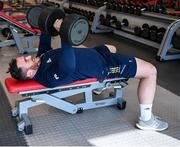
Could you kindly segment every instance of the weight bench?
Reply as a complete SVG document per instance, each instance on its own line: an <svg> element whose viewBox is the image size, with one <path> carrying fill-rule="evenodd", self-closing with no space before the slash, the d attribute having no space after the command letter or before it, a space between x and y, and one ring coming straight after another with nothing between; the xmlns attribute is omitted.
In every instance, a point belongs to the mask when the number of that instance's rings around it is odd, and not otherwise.
<svg viewBox="0 0 180 147"><path fill-rule="evenodd" d="M123 96L123 87L127 86L126 80L121 78L107 79L100 83L96 78L92 78L75 82L70 84L53 88L47 88L33 80L22 81L18 81L12 78L5 78L5 84L8 92L13 93L18 93L26 99L17 102L15 107L12 110L12 117L18 117L17 127L19 131L23 131L27 134L32 134L33 130L31 122L28 116L28 110L29 108L43 104L46 104L62 110L71 114L80 113L84 110L96 108L105 106L116 105L120 109L125 109L126 105L126 101L122 98ZM109 93L108 98L95 100L93 98L93 91L110 89L114 88L114 92ZM84 102L76 104L65 99L68 97L78 94L82 94L80 93L84 93Z"/></svg>
<svg viewBox="0 0 180 147"><path fill-rule="evenodd" d="M33 41L39 40L39 37L41 33L40 30L36 29L33 29L27 25L21 22L20 22L14 18L5 14L6 13L0 12L0 19L4 20L7 24L8 22L8 26L13 36L13 39L9 40L6 40L2 42L0 42L0 47L4 47L16 44L19 52L21 54L33 52L37 52L38 49L33 46ZM19 30L24 31L30 34L32 35L30 36L25 37L20 37L19 32ZM24 48L24 44L27 44L27 48ZM18 17L16 16L15 16L16 18ZM23 17L25 16L20 16Z"/></svg>

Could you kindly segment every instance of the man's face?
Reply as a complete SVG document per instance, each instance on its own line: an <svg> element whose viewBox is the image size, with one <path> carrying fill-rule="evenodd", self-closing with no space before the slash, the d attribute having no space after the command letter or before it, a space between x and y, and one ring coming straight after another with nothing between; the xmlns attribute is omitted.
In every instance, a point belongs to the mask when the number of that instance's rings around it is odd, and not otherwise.
<svg viewBox="0 0 180 147"><path fill-rule="evenodd" d="M36 69L40 66L39 65L40 58L34 58L30 55L28 56L23 56L16 58L17 63L17 67L19 68L32 69L30 68Z"/></svg>

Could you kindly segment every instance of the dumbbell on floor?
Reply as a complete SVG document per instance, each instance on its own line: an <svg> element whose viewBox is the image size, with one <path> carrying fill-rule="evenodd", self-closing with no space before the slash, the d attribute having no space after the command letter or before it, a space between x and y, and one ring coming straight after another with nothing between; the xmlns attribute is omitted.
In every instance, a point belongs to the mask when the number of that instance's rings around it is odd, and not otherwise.
<svg viewBox="0 0 180 147"><path fill-rule="evenodd" d="M10 28L3 28L1 31L2 35L5 37L6 37L7 40L13 39L13 36L10 30Z"/></svg>
<svg viewBox="0 0 180 147"><path fill-rule="evenodd" d="M27 19L29 23L32 27L40 29L43 33L48 34L52 36L60 35L62 40L63 41L73 45L79 45L83 43L86 39L89 31L89 24L87 19L83 16L75 14L70 14L66 16L65 15L63 11L61 9L52 7L45 7L45 8L37 6L30 9L27 14ZM60 20L62 19L63 20L61 26L59 26L60 30L55 29L54 26L53 26L56 20Z"/></svg>
<svg viewBox="0 0 180 147"><path fill-rule="evenodd" d="M8 37L10 33L11 33L10 28L6 27L2 29L1 32L4 37Z"/></svg>

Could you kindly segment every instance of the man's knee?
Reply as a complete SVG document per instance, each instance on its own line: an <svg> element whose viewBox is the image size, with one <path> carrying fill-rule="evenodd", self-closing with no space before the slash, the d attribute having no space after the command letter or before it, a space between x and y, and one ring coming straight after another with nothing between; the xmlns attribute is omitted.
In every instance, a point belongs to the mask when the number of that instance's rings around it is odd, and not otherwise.
<svg viewBox="0 0 180 147"><path fill-rule="evenodd" d="M157 74L157 70L155 66L153 64L149 63L148 64L148 71L147 69L148 73L147 71L147 77L155 78L156 80Z"/></svg>
<svg viewBox="0 0 180 147"><path fill-rule="evenodd" d="M137 79L138 77L141 78L153 76L157 76L157 71L156 67L152 64L141 59L136 58L137 67L137 71L136 75Z"/></svg>
<svg viewBox="0 0 180 147"><path fill-rule="evenodd" d="M152 75L156 76L157 74L157 70L155 66L151 64L151 75Z"/></svg>
<svg viewBox="0 0 180 147"><path fill-rule="evenodd" d="M109 48L107 49L109 49L111 53L116 53L117 51L116 47L112 45L106 45L108 44L104 45Z"/></svg>

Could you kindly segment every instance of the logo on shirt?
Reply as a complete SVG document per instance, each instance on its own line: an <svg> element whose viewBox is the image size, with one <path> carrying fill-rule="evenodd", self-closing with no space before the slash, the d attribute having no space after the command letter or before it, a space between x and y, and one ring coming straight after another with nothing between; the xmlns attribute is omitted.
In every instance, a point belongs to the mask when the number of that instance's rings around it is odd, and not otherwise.
<svg viewBox="0 0 180 147"><path fill-rule="evenodd" d="M56 75L58 74L54 74L54 78L57 80L60 78Z"/></svg>
<svg viewBox="0 0 180 147"><path fill-rule="evenodd" d="M132 62L132 60L129 60L129 62Z"/></svg>
<svg viewBox="0 0 180 147"><path fill-rule="evenodd" d="M51 63L52 62L51 58L49 58L46 63Z"/></svg>

